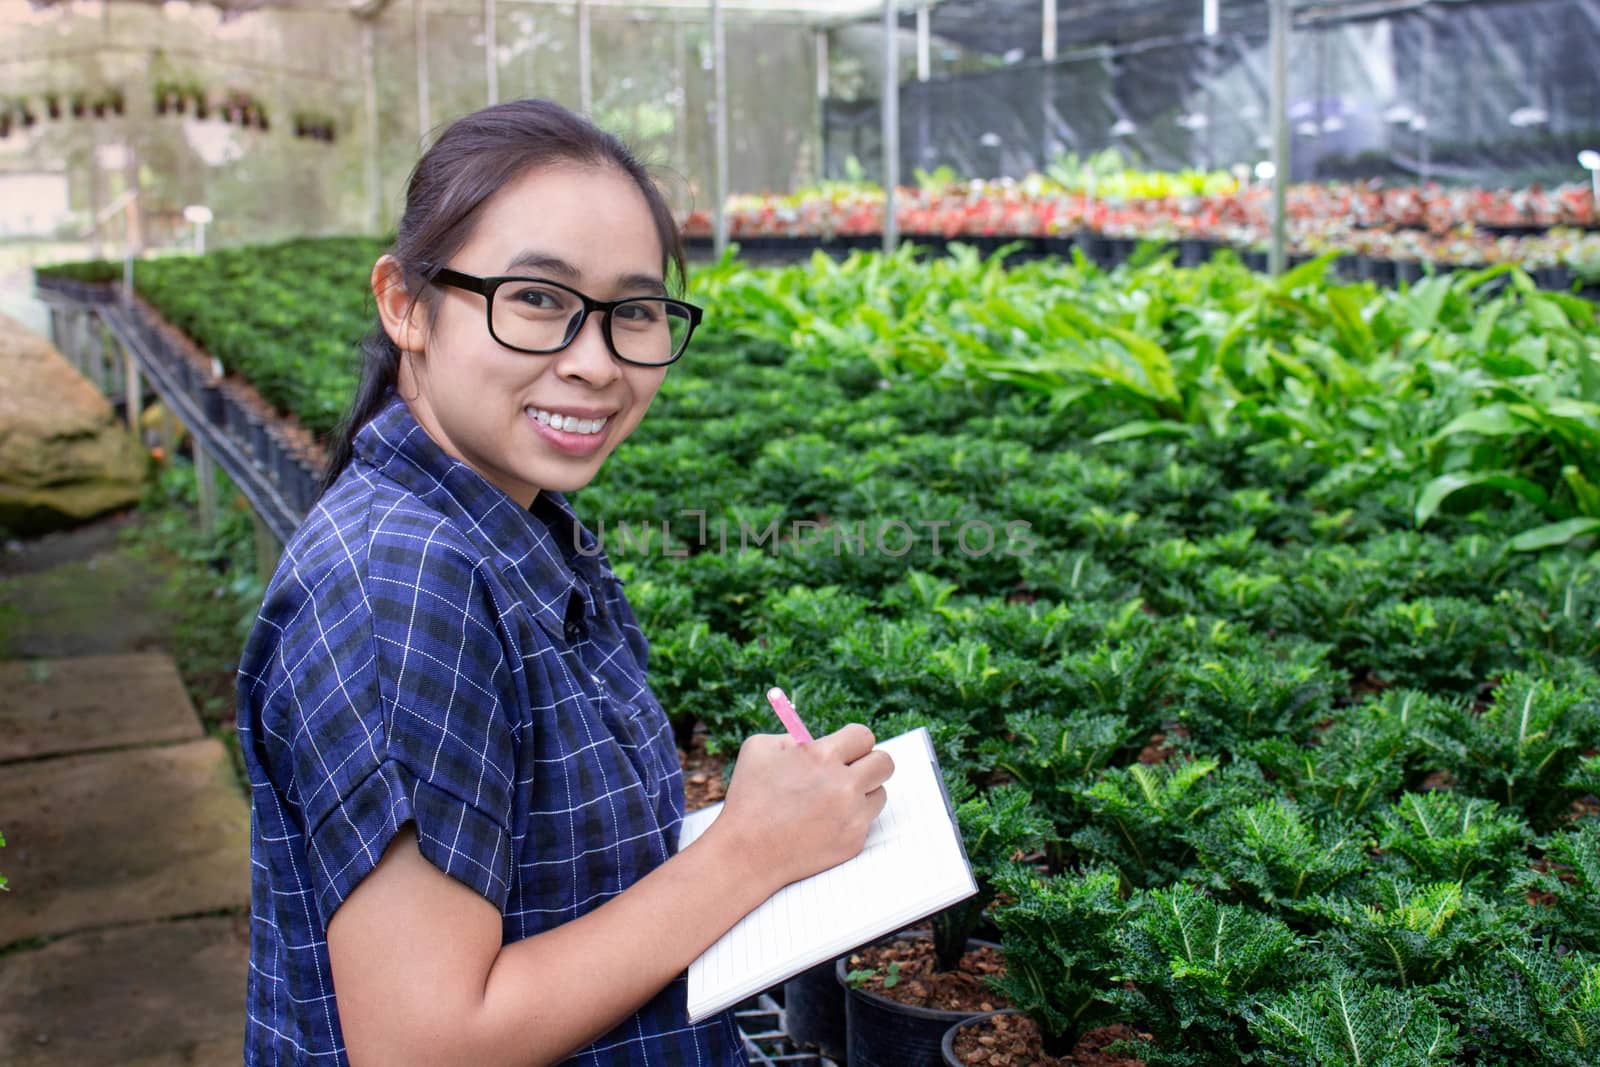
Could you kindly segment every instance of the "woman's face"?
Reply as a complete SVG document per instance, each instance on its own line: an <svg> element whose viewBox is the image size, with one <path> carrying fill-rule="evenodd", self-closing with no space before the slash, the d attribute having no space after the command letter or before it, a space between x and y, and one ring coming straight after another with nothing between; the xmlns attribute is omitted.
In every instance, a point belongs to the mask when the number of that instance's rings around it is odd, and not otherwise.
<svg viewBox="0 0 1600 1067"><path fill-rule="evenodd" d="M436 285L437 316L426 332L425 353L404 352L398 390L421 427L448 453L465 462L526 508L540 489L568 492L590 483L603 462L640 422L665 377L667 368L630 365L613 358L602 333L602 315L592 313L567 348L553 354L528 354L502 346L488 333L484 295ZM444 266L479 276L514 275L557 281L600 300L666 293L662 271L663 252L650 208L634 181L614 168L565 165L532 171L487 200L469 241ZM551 428L551 416L580 420L572 430Z"/></svg>

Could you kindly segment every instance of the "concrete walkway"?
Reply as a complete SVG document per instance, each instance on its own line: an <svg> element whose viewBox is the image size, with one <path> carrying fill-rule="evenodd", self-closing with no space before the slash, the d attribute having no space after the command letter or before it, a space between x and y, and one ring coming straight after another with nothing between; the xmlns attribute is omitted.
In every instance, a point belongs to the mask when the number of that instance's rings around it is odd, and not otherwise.
<svg viewBox="0 0 1600 1067"><path fill-rule="evenodd" d="M169 655L144 652L0 662L0 829L7 840L0 862L11 891L0 895L0 1062L15 1067L123 1065L236 1064L241 1058L248 923L248 808L222 743L205 735Z"/></svg>

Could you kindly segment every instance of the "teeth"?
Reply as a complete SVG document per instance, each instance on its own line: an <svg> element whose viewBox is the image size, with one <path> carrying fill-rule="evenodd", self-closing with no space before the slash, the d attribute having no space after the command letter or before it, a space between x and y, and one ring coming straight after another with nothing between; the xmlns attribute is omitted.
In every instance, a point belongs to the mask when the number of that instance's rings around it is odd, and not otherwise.
<svg viewBox="0 0 1600 1067"><path fill-rule="evenodd" d="M596 434L606 425L608 418L591 420L551 413L542 409L528 408L528 413L540 423L548 425L552 428L566 432L588 435Z"/></svg>

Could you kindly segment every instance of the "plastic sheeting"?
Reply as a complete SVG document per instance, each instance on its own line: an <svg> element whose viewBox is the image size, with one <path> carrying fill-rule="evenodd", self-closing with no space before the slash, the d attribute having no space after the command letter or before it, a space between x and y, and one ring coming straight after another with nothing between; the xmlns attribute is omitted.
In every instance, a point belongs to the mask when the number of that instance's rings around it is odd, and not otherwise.
<svg viewBox="0 0 1600 1067"><path fill-rule="evenodd" d="M1495 187L1583 179L1574 156L1600 141L1600 4L1592 0L1502 0L1498 2L1431 4L1360 19L1335 10L1316 16L1302 8L1290 43L1291 176L1296 180L1375 177L1459 181ZM1222 0L1223 32L1208 38L1196 32L1201 4L1191 3L1194 26L1144 41L1067 53L1057 61L1027 60L992 71L903 84L900 97L902 174L947 165L966 177L1022 176L1066 152L1085 154L1116 146L1145 166L1162 169L1252 164L1269 156L1267 25L1262 2L1259 26L1240 28L1242 0ZM853 155L868 176L881 174L881 133L876 102L827 101L824 112L827 175L845 176ZM1152 5L1133 3L1130 17L1147 8L1144 24L1154 26ZM936 38L943 27L936 6L931 29ZM998 42L1015 46L1015 25ZM1016 5L1037 15L1037 0Z"/></svg>

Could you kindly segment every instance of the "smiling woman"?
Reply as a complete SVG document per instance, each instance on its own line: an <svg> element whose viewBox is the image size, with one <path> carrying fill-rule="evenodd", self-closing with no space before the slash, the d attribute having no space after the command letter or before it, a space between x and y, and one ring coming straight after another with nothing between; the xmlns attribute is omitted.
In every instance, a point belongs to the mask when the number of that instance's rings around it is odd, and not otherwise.
<svg viewBox="0 0 1600 1067"><path fill-rule="evenodd" d="M685 802L671 726L645 679L647 643L601 548L561 495L585 485L645 415L670 366L685 353L701 311L671 295L683 282L682 250L666 204L638 162L614 139L553 103L519 100L459 119L415 167L396 241L370 272L380 321L366 341L363 378L336 445L324 493L286 548L240 662L238 725L253 798L253 896L246 1063L536 1064L575 1055L584 1062L742 1063L739 1035L728 1014L689 1024L683 971L696 956L779 887L854 856L882 802L892 764L859 724L802 746L776 736L753 737L743 746L721 818L688 848L676 847Z"/></svg>

